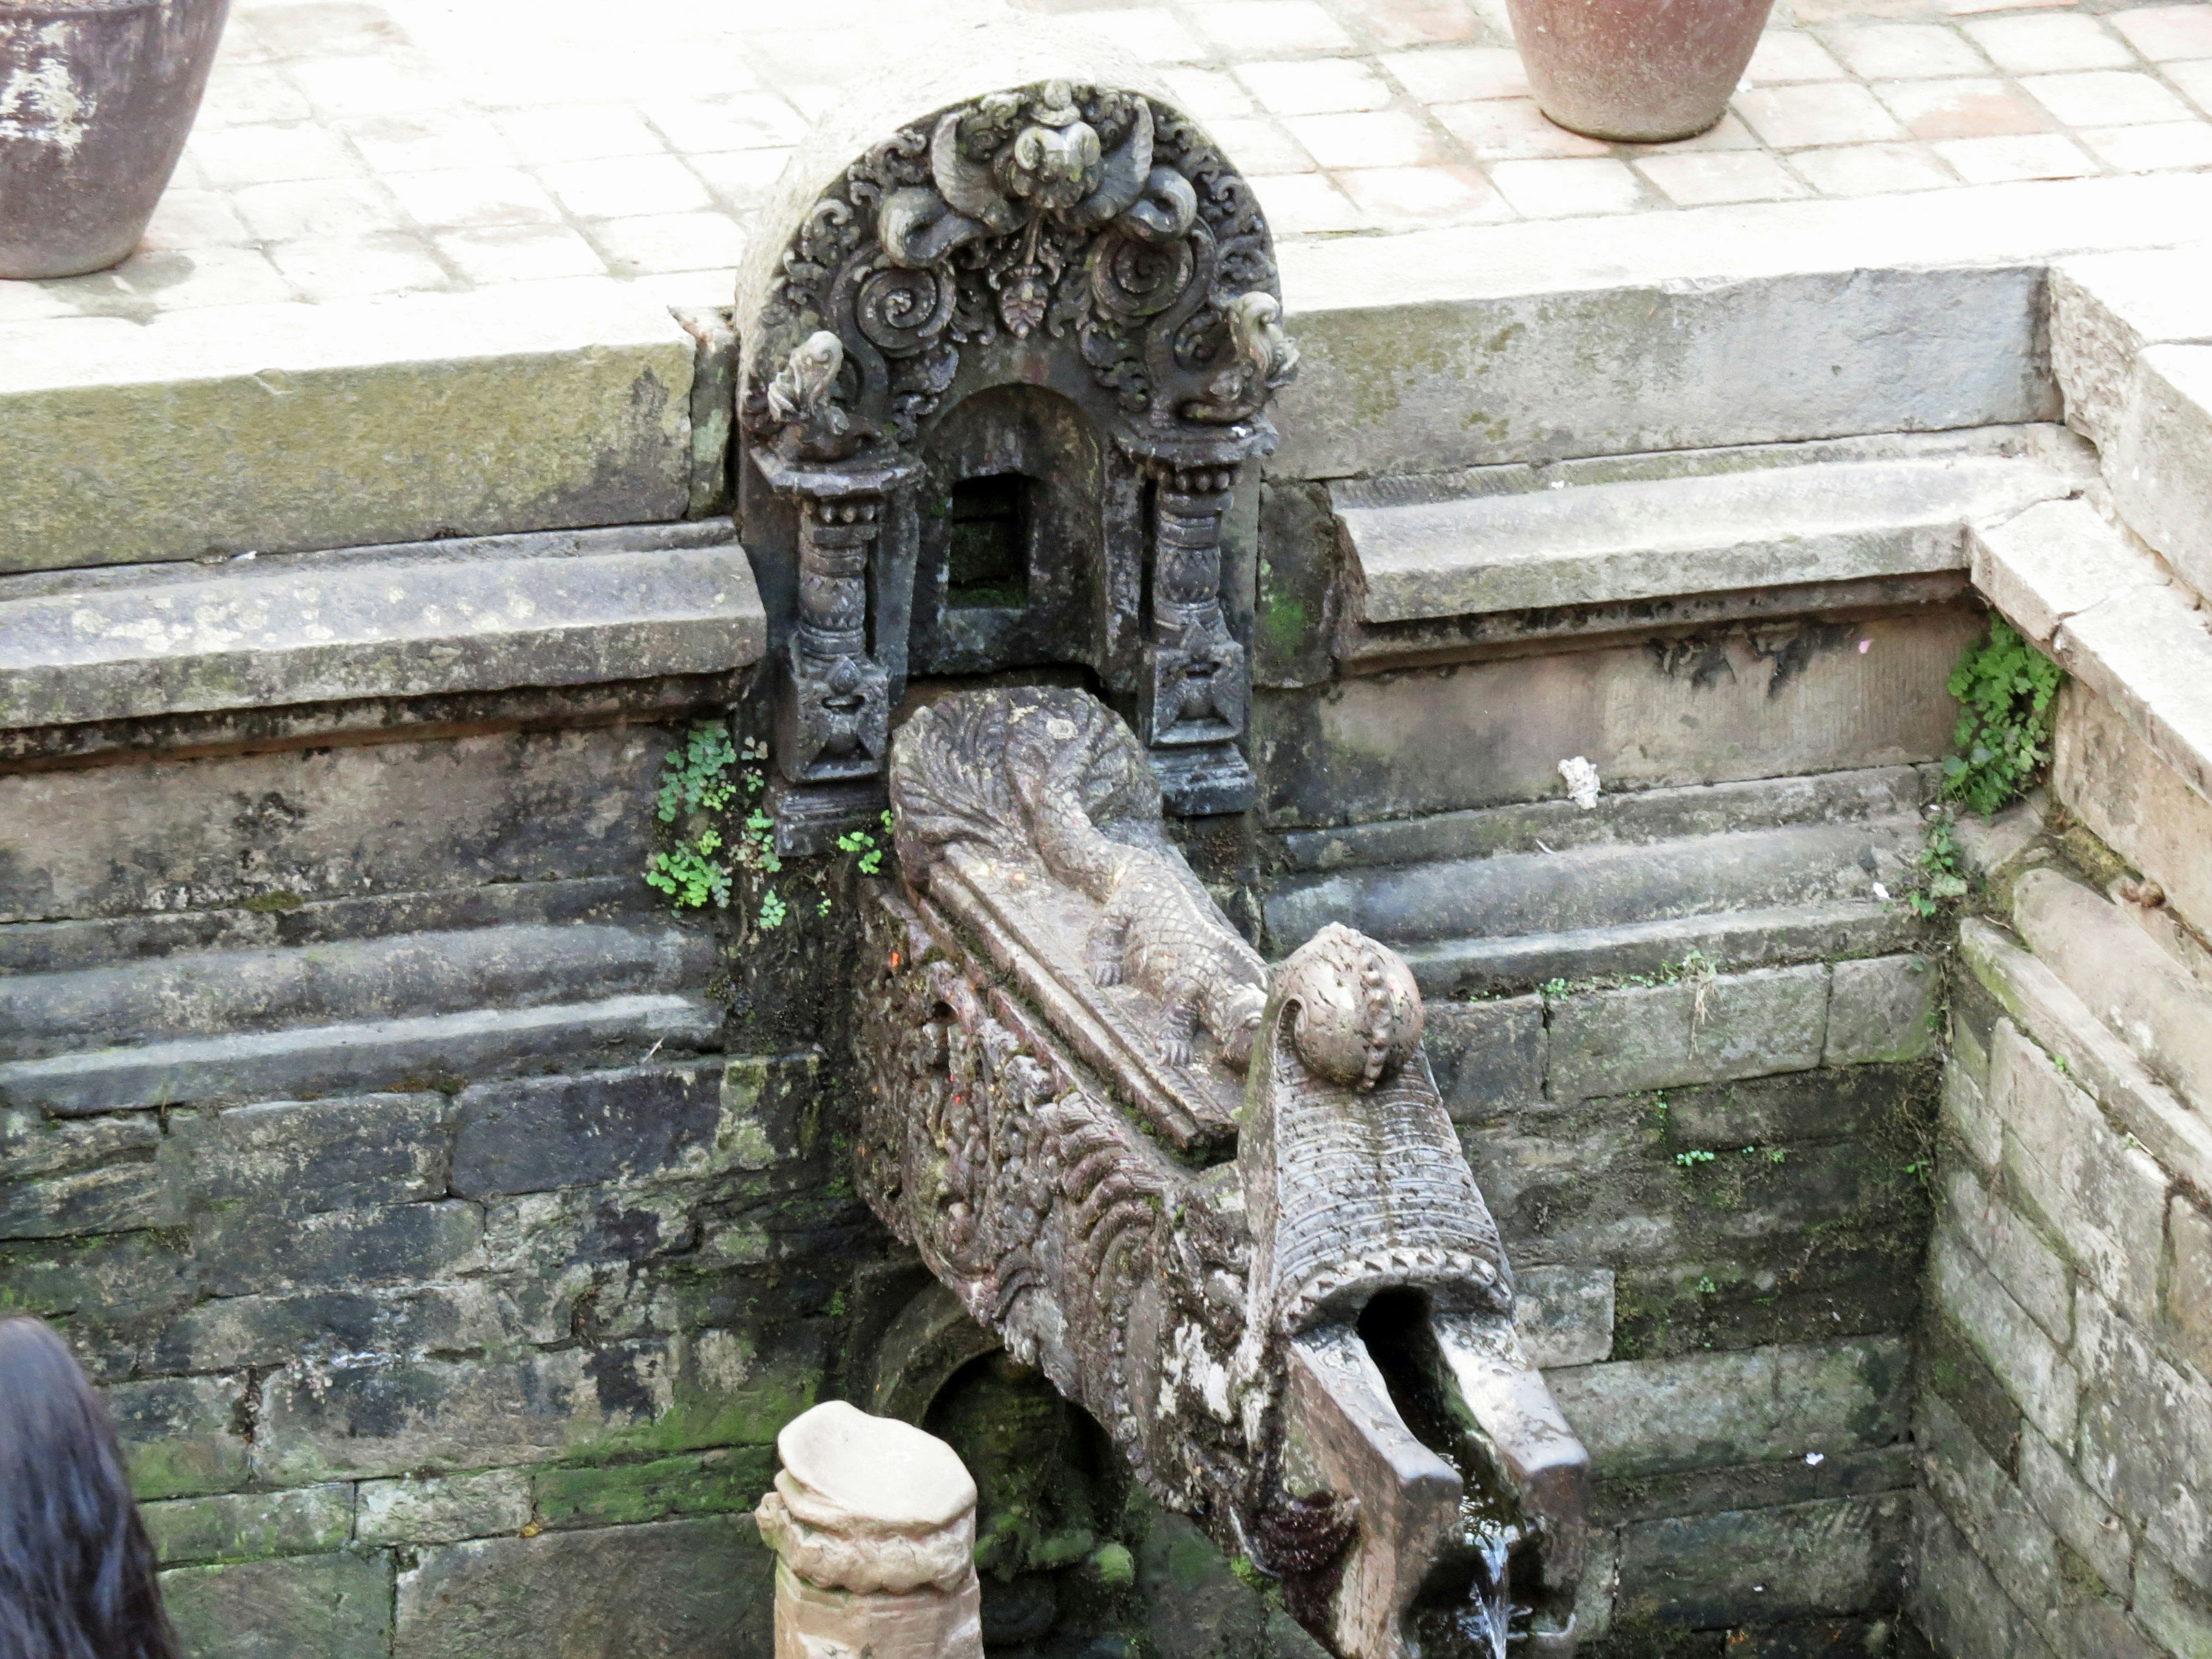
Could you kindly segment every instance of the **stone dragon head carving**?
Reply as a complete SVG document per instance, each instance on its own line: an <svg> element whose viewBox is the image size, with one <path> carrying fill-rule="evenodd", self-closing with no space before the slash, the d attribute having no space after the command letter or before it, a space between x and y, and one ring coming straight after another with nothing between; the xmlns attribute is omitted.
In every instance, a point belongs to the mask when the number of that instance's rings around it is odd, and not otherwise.
<svg viewBox="0 0 2212 1659"><path fill-rule="evenodd" d="M1518 1344L1510 1270L1425 1060L1421 1000L1406 964L1372 939L1331 925L1272 969L1233 928L1161 830L1159 791L1142 746L1111 712L1082 692L1029 688L956 694L914 714L894 743L890 785L904 885L876 911L855 1050L870 1085L855 1165L862 1193L981 1322L1106 1426L1151 1492L1282 1580L1287 1605L1343 1659L1405 1659L1447 1627L1526 1634L1535 1655L1571 1655L1586 1458Z"/></svg>

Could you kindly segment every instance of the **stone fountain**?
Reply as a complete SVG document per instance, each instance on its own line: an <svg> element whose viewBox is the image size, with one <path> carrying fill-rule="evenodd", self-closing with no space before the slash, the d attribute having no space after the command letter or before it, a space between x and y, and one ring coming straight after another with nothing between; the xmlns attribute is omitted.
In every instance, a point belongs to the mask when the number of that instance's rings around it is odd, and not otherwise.
<svg viewBox="0 0 2212 1659"><path fill-rule="evenodd" d="M1279 1581L1288 1608L1343 1659L1572 1652L1588 1460L1515 1335L1513 1277L1424 1056L1422 1000L1405 963L1370 938L1332 924L1272 968L1231 924L1169 835L1166 820L1247 808L1249 617L1224 598L1249 547L1252 462L1274 446L1265 407L1295 370L1264 216L1232 165L1143 73L1029 29L1011 44L981 30L956 69L854 102L915 113L887 135L818 135L741 289L741 517L770 619L778 832L787 851L813 850L889 808L902 878L868 902L854 1043L869 1091L854 1157L859 1188L982 1329L1102 1424L1149 1492Z"/></svg>

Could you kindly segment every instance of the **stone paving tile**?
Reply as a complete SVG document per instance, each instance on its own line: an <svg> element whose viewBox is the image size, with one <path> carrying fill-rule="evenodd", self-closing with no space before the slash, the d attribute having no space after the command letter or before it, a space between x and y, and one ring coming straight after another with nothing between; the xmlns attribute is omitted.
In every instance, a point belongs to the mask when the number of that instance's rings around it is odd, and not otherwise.
<svg viewBox="0 0 2212 1659"><path fill-rule="evenodd" d="M757 0L236 0L201 119L139 255L100 278L0 285L0 324L94 313L145 320L164 310L453 289L611 273L671 303L711 304L726 293L749 225L809 122L840 105L855 76L985 11L1034 11L1094 32L1152 64L1249 175L1280 237L1389 233L1425 226L1692 209L1726 203L1917 191L2008 180L2212 167L2212 0L1780 0L1723 122L1706 133L1668 145L1608 144L1554 126L1535 105L1502 0L827 0L797 8Z"/></svg>

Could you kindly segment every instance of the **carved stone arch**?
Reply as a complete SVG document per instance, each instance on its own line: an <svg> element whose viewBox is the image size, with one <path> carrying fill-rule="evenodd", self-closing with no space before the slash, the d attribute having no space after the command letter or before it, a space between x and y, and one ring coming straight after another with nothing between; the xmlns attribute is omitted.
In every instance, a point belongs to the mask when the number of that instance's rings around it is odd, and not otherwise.
<svg viewBox="0 0 2212 1659"><path fill-rule="evenodd" d="M915 639L939 669L975 673L1063 662L1085 665L1145 741L1172 811L1228 812L1248 807L1249 560L1224 556L1224 532L1250 461L1274 447L1266 406L1294 372L1271 238L1255 197L1230 161L1151 76L1096 41L1024 21L957 32L949 68L914 67L849 100L792 161L739 280L740 523L769 610L776 685L777 819L787 850L805 850L879 805L892 713L903 696ZM957 491L980 479L1024 476L1024 444L1043 455L1051 521L1026 586L1007 582L998 617L947 619L926 545L939 542L927 516L958 511ZM975 428L992 398L1037 419L1006 421L1002 456ZM1089 513L1070 507L1064 463L1089 454ZM861 112L892 120L862 136L854 127ZM1039 411L1066 406L1057 441Z"/></svg>

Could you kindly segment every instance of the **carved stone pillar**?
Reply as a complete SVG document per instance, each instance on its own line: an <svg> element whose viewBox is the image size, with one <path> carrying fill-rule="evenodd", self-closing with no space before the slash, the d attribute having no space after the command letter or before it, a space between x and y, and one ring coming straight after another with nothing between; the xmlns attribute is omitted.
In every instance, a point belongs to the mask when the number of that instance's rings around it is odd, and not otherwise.
<svg viewBox="0 0 2212 1659"><path fill-rule="evenodd" d="M1235 464L1197 464L1156 459L1151 465L1154 491L1152 599L1143 726L1156 772L1187 811L1235 811L1251 805L1252 777L1237 746L1246 732L1250 685L1245 651L1230 630L1222 604L1222 527L1240 468Z"/></svg>
<svg viewBox="0 0 2212 1659"><path fill-rule="evenodd" d="M888 745L890 675L871 647L871 562L893 495L910 483L919 469L903 459L865 456L836 465L795 461L769 452L756 458L770 488L793 498L798 519L797 611L781 658L775 718L776 768L785 788L778 790L777 817L797 823L814 815L835 823L874 809Z"/></svg>
<svg viewBox="0 0 2212 1659"><path fill-rule="evenodd" d="M981 1659L980 1590L973 1563L976 1488L957 1455L942 1442L907 1424L867 1414L841 1401L817 1406L786 1425L776 1442L784 1468L755 1512L763 1538L776 1553L775 1655L781 1659Z"/></svg>

